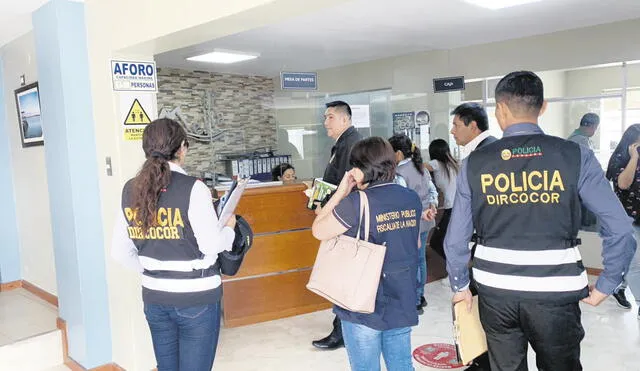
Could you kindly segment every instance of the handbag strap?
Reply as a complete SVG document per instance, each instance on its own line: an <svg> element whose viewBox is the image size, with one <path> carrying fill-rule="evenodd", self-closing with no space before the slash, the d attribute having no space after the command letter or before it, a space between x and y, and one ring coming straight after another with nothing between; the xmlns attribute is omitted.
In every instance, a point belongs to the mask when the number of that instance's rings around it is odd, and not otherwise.
<svg viewBox="0 0 640 371"><path fill-rule="evenodd" d="M360 232L363 220L363 212L364 214L364 220L365 226L364 241L368 241L370 226L370 216L368 198L364 191L358 191L360 198L360 203L359 222L356 239L360 240Z"/></svg>

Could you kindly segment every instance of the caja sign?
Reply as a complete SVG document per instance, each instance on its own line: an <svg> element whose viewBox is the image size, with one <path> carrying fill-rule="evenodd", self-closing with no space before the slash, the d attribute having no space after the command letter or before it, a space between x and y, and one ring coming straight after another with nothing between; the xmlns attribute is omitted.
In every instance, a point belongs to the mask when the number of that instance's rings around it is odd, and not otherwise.
<svg viewBox="0 0 640 371"><path fill-rule="evenodd" d="M141 61L129 61L111 60L111 67L112 85L114 91L136 91L157 92L157 72L155 62Z"/></svg>
<svg viewBox="0 0 640 371"><path fill-rule="evenodd" d="M434 93L465 90L465 84L463 75L458 77L453 77L439 78L433 79Z"/></svg>

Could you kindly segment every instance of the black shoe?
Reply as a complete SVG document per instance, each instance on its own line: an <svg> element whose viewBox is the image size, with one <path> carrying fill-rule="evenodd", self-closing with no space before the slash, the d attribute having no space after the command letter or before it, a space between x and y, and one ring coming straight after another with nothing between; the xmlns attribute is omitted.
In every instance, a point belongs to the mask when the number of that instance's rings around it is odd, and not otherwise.
<svg viewBox="0 0 640 371"><path fill-rule="evenodd" d="M473 360L472 365L465 369L465 371L491 371L490 361L489 360L488 353L485 352Z"/></svg>
<svg viewBox="0 0 640 371"><path fill-rule="evenodd" d="M626 299L625 291L624 290L620 290L616 292L613 295L619 307L626 309L631 309L632 307L631 303Z"/></svg>
<svg viewBox="0 0 640 371"><path fill-rule="evenodd" d="M420 315L424 314L424 310L423 307L422 307L419 305L416 306L417 310L419 316Z"/></svg>
<svg viewBox="0 0 640 371"><path fill-rule="evenodd" d="M332 350L337 349L344 346L344 342L341 334L336 334L335 331L328 336L320 340L314 341L312 343L313 346L319 349L328 350Z"/></svg>
<svg viewBox="0 0 640 371"><path fill-rule="evenodd" d="M332 332L326 337L320 340L313 341L312 344L315 348L326 350L333 350L344 346L341 323L340 319L336 316L334 319Z"/></svg>
<svg viewBox="0 0 640 371"><path fill-rule="evenodd" d="M490 368L485 368L475 363L473 363L473 364L464 370L465 371L490 371Z"/></svg>
<svg viewBox="0 0 640 371"><path fill-rule="evenodd" d="M422 296L421 299L420 307L423 308L427 306L427 302L424 296Z"/></svg>

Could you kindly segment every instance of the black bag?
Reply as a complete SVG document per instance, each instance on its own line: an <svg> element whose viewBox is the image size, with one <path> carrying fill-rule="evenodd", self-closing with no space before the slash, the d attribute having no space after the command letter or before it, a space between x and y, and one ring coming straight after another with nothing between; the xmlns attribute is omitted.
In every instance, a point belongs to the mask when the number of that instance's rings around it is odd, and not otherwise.
<svg viewBox="0 0 640 371"><path fill-rule="evenodd" d="M252 246L253 238L253 232L248 222L240 216L236 216L235 237L231 251L224 251L218 254L217 264L222 274L229 276L235 275L238 271L246 254Z"/></svg>

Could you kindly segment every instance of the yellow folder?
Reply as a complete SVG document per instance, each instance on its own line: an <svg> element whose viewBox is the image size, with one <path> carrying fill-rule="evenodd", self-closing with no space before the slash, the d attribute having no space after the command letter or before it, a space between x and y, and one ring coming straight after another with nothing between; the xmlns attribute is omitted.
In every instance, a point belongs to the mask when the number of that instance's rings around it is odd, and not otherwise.
<svg viewBox="0 0 640 371"><path fill-rule="evenodd" d="M485 333L480 322L478 306L478 296L473 296L472 312L468 311L464 301L453 304L454 339L459 362L466 365L478 356L487 351L487 346Z"/></svg>

